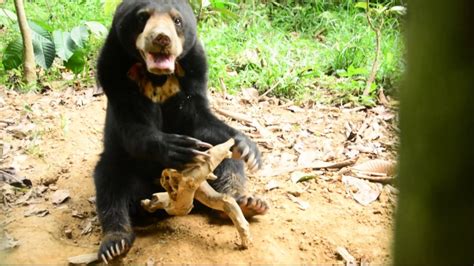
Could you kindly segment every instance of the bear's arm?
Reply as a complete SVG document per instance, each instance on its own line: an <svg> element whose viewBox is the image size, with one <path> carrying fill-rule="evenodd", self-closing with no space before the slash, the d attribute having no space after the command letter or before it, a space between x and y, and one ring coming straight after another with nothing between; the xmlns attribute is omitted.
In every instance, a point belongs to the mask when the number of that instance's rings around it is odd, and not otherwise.
<svg viewBox="0 0 474 266"><path fill-rule="evenodd" d="M242 159L249 165L251 169L256 169L261 167L261 154L256 144L251 139L241 132L229 126L215 116L211 111L207 103L207 99L202 97L199 101L196 96L194 103L195 113L193 137L202 141L215 145L225 142L230 138L235 139L235 143L233 150L240 154Z"/></svg>
<svg viewBox="0 0 474 266"><path fill-rule="evenodd" d="M156 108L152 103L148 101L142 96L130 91L123 89L114 93L108 97L109 101L108 112L111 116L107 126L113 128L124 150L132 157L156 161L163 165L178 168L191 161L195 155L200 154L199 148L207 145L196 139L187 136L174 134L168 134L161 131L161 125L162 121L160 108Z"/></svg>

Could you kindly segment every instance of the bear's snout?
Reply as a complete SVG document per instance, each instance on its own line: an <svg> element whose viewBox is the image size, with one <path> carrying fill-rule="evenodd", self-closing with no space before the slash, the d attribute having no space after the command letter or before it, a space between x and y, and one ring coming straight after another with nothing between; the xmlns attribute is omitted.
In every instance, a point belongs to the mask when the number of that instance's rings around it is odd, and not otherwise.
<svg viewBox="0 0 474 266"><path fill-rule="evenodd" d="M159 46L163 48L164 48L170 45L171 44L171 40L169 36L168 36L164 33L156 33L158 34L153 34L152 39L153 46L154 45Z"/></svg>

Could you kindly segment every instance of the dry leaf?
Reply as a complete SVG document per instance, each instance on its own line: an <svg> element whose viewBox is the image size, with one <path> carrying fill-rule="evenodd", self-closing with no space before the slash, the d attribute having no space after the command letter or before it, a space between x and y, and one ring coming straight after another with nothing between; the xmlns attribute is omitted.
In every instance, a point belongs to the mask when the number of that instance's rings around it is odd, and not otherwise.
<svg viewBox="0 0 474 266"><path fill-rule="evenodd" d="M0 251L1 251L14 248L18 246L19 244L20 243L16 240L6 232L4 231L0 239Z"/></svg>
<svg viewBox="0 0 474 266"><path fill-rule="evenodd" d="M382 190L383 186L377 183L371 183L365 180L350 176L343 176L342 179L343 182L346 186L346 190L356 201L362 205L367 206L378 198Z"/></svg>
<svg viewBox="0 0 474 266"><path fill-rule="evenodd" d="M270 180L265 187L265 190L268 191L275 189L280 187L278 181L274 180Z"/></svg>
<svg viewBox="0 0 474 266"><path fill-rule="evenodd" d="M382 88L380 88L379 91L378 99L381 104L385 106L390 106L390 104L386 97Z"/></svg>
<svg viewBox="0 0 474 266"><path fill-rule="evenodd" d="M305 151L301 152L299 157L298 160L298 165L309 165L319 157L321 156L320 152L314 151Z"/></svg>
<svg viewBox="0 0 474 266"><path fill-rule="evenodd" d="M29 124L19 124L18 126L12 127L8 127L7 130L10 134L12 134L15 138L20 139L24 139L29 135L33 132L32 131L36 128L36 125L32 123L27 123Z"/></svg>
<svg viewBox="0 0 474 266"><path fill-rule="evenodd" d="M70 196L70 195L69 191L65 190L58 190L54 192L51 198L52 203L57 205L62 203L66 201Z"/></svg>
<svg viewBox="0 0 474 266"><path fill-rule="evenodd" d="M6 158L11 149L11 145L7 143L0 143L0 160L3 160L1 159Z"/></svg>
<svg viewBox="0 0 474 266"><path fill-rule="evenodd" d="M247 88L241 90L241 96L242 94L241 100L245 103L254 103L258 101L259 93L255 88Z"/></svg>
<svg viewBox="0 0 474 266"><path fill-rule="evenodd" d="M17 205L21 205L26 203L27 204L26 202L32 197L33 193L33 190L35 189L31 189L21 197L14 203Z"/></svg>
<svg viewBox="0 0 474 266"><path fill-rule="evenodd" d="M59 177L60 176L51 176L47 177L43 177L40 179L40 183L45 186L48 186L54 184L58 181Z"/></svg>
<svg viewBox="0 0 474 266"><path fill-rule="evenodd" d="M296 203L301 210L305 210L309 208L310 206L311 205L307 202L300 199L296 197L291 194L287 194L287 196L292 202Z"/></svg>
<svg viewBox="0 0 474 266"><path fill-rule="evenodd" d="M91 233L92 231L92 222L90 221L88 221L85 226L81 232L81 235L85 235Z"/></svg>
<svg viewBox="0 0 474 266"><path fill-rule="evenodd" d="M300 113L306 111L302 108L297 106L292 105L294 106L291 106L287 107L287 111L288 110L295 113Z"/></svg>
<svg viewBox="0 0 474 266"><path fill-rule="evenodd" d="M17 172L15 167L10 167L6 168L0 168L0 181L4 182L10 185L17 187L30 187L33 185L32 184L31 180L30 180L25 177L21 177L17 175Z"/></svg>
<svg viewBox="0 0 474 266"><path fill-rule="evenodd" d="M24 212L24 216L27 217L35 215L35 216L42 217L43 217L50 213L46 207L38 206L30 206L30 208L26 211Z"/></svg>

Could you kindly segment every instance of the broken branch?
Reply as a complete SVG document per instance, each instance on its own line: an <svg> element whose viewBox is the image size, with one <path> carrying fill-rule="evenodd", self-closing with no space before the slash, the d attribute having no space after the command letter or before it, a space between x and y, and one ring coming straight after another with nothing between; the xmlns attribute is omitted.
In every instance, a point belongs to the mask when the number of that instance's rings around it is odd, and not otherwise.
<svg viewBox="0 0 474 266"><path fill-rule="evenodd" d="M196 199L211 208L225 212L230 217L237 229L241 239L241 248L248 248L251 241L248 223L243 215L242 211L233 197L216 192L205 180L217 178L212 173L222 160L231 156L230 148L234 145L234 140L231 139L224 143L215 146L208 150L209 157L201 156L197 156L194 163L190 164L186 169L179 171L172 169L166 169L162 172L160 183L167 192L154 193L151 199L145 199L141 201L142 207L149 212L153 212L159 209L164 209L168 214L175 215L186 215L193 209L193 200Z"/></svg>

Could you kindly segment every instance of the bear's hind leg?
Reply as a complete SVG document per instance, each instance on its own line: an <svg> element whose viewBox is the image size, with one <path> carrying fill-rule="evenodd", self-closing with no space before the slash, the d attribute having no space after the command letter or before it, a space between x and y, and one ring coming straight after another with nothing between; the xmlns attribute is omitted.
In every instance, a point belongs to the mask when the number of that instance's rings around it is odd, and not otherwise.
<svg viewBox="0 0 474 266"><path fill-rule="evenodd" d="M117 257L127 253L134 241L135 235L132 229L130 216L131 196L130 185L126 184L131 180L125 176L123 172L115 171L106 171L109 167L102 162L97 165L95 175L96 197L96 206L99 219L102 227L103 237L98 253L99 258L107 263Z"/></svg>
<svg viewBox="0 0 474 266"><path fill-rule="evenodd" d="M216 191L233 196L236 200L246 217L251 217L257 215L263 215L268 211L269 207L268 203L263 199L248 193L246 187L247 178L245 175L244 164L242 160L226 159L215 169L214 173L219 179L209 182Z"/></svg>

